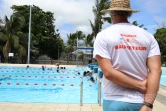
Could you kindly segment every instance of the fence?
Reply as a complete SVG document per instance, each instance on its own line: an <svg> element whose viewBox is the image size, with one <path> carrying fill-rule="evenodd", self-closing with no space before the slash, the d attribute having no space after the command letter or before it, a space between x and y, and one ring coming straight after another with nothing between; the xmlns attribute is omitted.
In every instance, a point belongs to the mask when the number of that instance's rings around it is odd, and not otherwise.
<svg viewBox="0 0 166 111"><path fill-rule="evenodd" d="M49 59L45 60L44 59L42 60L31 61L31 64L48 64L53 65L57 63L61 64L62 65L76 65L77 60L76 62L76 60L69 61L65 60L50 60L52 59L48 60ZM79 65L86 65L86 67L88 63L91 62L91 60L87 60L81 61L83 60L78 60L78 66ZM97 64L97 61L93 60L92 61L93 65L94 64Z"/></svg>

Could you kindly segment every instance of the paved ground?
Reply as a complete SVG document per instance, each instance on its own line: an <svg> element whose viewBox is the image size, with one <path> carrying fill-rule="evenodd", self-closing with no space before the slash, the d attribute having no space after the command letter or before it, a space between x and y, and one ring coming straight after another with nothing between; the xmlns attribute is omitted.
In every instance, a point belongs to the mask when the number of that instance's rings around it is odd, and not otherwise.
<svg viewBox="0 0 166 111"><path fill-rule="evenodd" d="M102 111L102 107L97 104L85 104L82 106L81 106L78 104L48 104L32 103L27 103L29 104L23 103L0 103L0 111Z"/></svg>
<svg viewBox="0 0 166 111"><path fill-rule="evenodd" d="M50 104L34 103L0 103L0 111L103 111L102 108L102 106L100 106L97 104L85 104L82 106L81 106L78 104ZM154 107L153 111L166 111L166 105L159 103L161 102L155 101Z"/></svg>

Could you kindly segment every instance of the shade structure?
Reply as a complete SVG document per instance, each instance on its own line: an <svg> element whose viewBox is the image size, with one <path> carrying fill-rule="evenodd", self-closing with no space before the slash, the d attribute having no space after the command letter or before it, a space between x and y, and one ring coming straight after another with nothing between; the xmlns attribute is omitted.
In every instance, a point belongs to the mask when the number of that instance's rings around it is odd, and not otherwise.
<svg viewBox="0 0 166 111"><path fill-rule="evenodd" d="M94 50L94 48L92 47L79 47L76 49L83 50Z"/></svg>

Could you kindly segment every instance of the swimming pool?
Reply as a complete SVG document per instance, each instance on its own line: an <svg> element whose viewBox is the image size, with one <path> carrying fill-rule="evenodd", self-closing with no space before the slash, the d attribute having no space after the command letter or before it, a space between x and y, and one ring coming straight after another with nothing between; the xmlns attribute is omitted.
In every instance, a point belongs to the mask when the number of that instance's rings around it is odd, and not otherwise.
<svg viewBox="0 0 166 111"><path fill-rule="evenodd" d="M0 67L0 102L36 102L57 103L79 103L80 101L80 81L82 76L78 74L78 70L81 74L85 71L90 70L87 68L74 68L60 69L60 73L55 72L57 71L56 67L51 70L45 69L45 71L44 71L40 68L30 68L26 70L25 67ZM86 77L83 77L83 103L97 103L98 101L98 85L97 83L93 83L90 81L88 81Z"/></svg>
<svg viewBox="0 0 166 111"><path fill-rule="evenodd" d="M160 79L160 84L166 86L166 69L163 69L162 72L161 81Z"/></svg>
<svg viewBox="0 0 166 111"><path fill-rule="evenodd" d="M61 68L60 73L55 72L57 71L56 67L51 70L47 70L47 68L44 72L41 68L30 68L26 70L25 67L8 67L0 66L0 102L26 102L57 103L80 103L80 81L82 76L77 74L80 72L81 74L85 71L90 70L87 68L67 68L66 70L62 69ZM84 77L83 80L83 103L98 103L98 85L99 84L88 81L86 77ZM163 69L160 84L166 86L166 69Z"/></svg>

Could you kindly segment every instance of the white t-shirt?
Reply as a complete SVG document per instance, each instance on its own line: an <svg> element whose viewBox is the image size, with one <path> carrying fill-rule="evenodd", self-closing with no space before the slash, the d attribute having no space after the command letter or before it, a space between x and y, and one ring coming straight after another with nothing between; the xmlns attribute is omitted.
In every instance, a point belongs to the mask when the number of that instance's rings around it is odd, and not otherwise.
<svg viewBox="0 0 166 111"><path fill-rule="evenodd" d="M119 23L112 26L111 26L98 34L95 41L94 46L94 58L95 58L97 54L104 58L110 59L112 63L113 68L124 73L129 76L139 80L143 80L147 78L148 70L146 63L147 58L152 56L159 55L160 55L160 52L158 44L153 35L149 33L143 29L128 23ZM144 95L137 91L138 90L130 89L126 88L113 83L109 80L108 80L103 76L104 95L104 99L107 100L112 100L128 102L133 103L142 103L144 99Z"/></svg>

